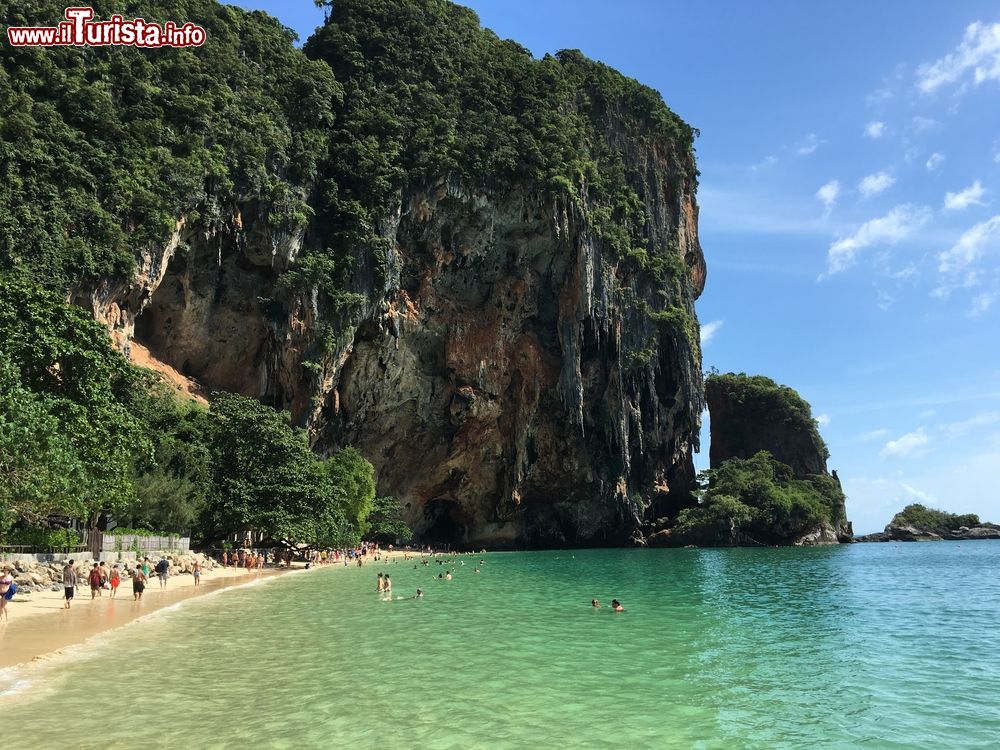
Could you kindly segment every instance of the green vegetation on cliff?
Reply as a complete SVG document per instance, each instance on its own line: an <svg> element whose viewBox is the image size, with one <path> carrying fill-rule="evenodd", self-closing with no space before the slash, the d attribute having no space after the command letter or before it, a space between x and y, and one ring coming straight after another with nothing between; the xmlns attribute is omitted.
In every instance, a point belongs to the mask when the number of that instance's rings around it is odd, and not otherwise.
<svg viewBox="0 0 1000 750"><path fill-rule="evenodd" d="M153 0L139 4L120 0L94 0L95 18L106 19L116 12L153 20L195 21L206 28L207 40L202 48L149 50L130 47L28 48L0 46L0 270L19 269L60 290L84 277L132 275L137 248L166 240L180 219L201 220L207 227L223 219L237 201L259 201L268 223L277 229L304 225L311 213L304 199L327 149L327 133L333 122L332 105L343 94L328 66L309 59L293 46L292 34L264 12L249 12L209 0ZM49 25L62 20L66 3L53 0L25 0L9 5L3 23L14 25Z"/></svg>
<svg viewBox="0 0 1000 750"><path fill-rule="evenodd" d="M813 418L810 405L793 389L779 384L767 376L730 373L722 374L714 372L706 376L706 390L719 389L740 409L742 422L778 422L788 429L789 433L798 433L808 436L824 460L829 458L828 448L819 433L817 421ZM731 423L734 428L740 425Z"/></svg>
<svg viewBox="0 0 1000 750"><path fill-rule="evenodd" d="M26 281L0 278L0 536L0 540L49 539L44 529L53 521L76 518L95 526L108 514L134 527L193 530L197 539L208 541L263 531L273 540L328 546L354 544L368 529L368 517L376 502L373 466L350 447L324 460L311 451L304 431L290 427L288 416L249 398L224 393L215 397L210 410L180 399L148 373L131 366L111 345L104 329L81 310ZM391 500L378 504L382 516L392 510Z"/></svg>
<svg viewBox="0 0 1000 750"><path fill-rule="evenodd" d="M706 471L700 477L703 487L700 505L681 511L671 533L688 542L698 544L786 544L824 523L834 527L843 520L844 496L837 482L831 476L819 475L802 480L794 478L791 468L777 461L768 452L760 452L748 459L730 459L717 468Z"/></svg>
<svg viewBox="0 0 1000 750"><path fill-rule="evenodd" d="M1000 528L994 524L981 522L979 516L975 514L954 514L949 512L928 508L921 504L910 504L894 516L888 526L910 526L944 536L949 532L956 531L962 527L983 527Z"/></svg>
<svg viewBox="0 0 1000 750"><path fill-rule="evenodd" d="M328 61L345 93L336 108L337 117L319 203L329 235L346 246L374 242L377 222L388 212L403 186L431 184L449 174L481 186L527 183L554 196L568 196L591 210L590 219L598 234L623 257L642 242L647 216L634 186L642 184L642 175L629 173L622 151L627 142L660 140L679 175L694 177L693 129L668 110L657 92L571 49L537 60L523 47L481 28L475 12L444 0L339 0L329 3L329 20L305 46L306 54ZM613 124L622 142L611 145L606 129Z"/></svg>

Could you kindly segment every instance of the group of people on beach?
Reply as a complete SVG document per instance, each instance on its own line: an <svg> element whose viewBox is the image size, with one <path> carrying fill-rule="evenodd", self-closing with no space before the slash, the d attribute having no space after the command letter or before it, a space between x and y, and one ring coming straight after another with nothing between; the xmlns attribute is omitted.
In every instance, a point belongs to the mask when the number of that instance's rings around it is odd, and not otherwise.
<svg viewBox="0 0 1000 750"><path fill-rule="evenodd" d="M86 577L91 591L91 600L102 596L105 590L109 590L109 598L115 598L124 575L131 579L134 601L140 601L152 574L156 575L161 589L166 588L169 574L170 562L164 555L160 559L155 565L151 565L149 557L145 557L142 561L136 560L130 569L126 563L117 562L110 566L104 561L94 562ZM71 558L64 567L62 575L64 590L64 609L70 609L79 580L75 567L75 561ZM195 586L199 585L202 569L200 561L196 561L192 572Z"/></svg>
<svg viewBox="0 0 1000 750"><path fill-rule="evenodd" d="M240 568L248 570L261 570L267 562L267 556L268 554L266 550L252 550L240 549L231 553L227 550L223 550L221 556L221 562L223 567L229 567ZM291 553L286 551L286 566L290 566L291 562ZM273 554L274 559L278 559L277 552Z"/></svg>

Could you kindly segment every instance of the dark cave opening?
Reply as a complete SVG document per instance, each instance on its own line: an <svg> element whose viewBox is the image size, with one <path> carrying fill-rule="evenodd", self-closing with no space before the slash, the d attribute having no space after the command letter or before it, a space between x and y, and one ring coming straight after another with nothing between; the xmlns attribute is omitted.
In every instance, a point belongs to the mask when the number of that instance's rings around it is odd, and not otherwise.
<svg viewBox="0 0 1000 750"><path fill-rule="evenodd" d="M418 534L421 542L437 547L444 546L456 547L461 545L466 535L466 526L455 516L459 505L454 501L443 498L439 498L426 503L423 512L423 530Z"/></svg>

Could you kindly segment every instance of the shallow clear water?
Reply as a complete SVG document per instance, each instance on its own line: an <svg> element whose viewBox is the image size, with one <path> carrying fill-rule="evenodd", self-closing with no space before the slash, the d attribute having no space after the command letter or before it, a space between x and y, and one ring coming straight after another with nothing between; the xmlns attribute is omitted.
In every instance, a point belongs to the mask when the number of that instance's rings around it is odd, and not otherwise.
<svg viewBox="0 0 1000 750"><path fill-rule="evenodd" d="M473 572L481 556L460 558L466 564L413 569L413 563L309 571L203 597L116 631L68 660L0 676L3 741L6 748L526 748L613 747L646 748L996 748L1000 737L1000 542L873 544L815 549L690 550L620 550L487 554L481 575ZM373 589L377 570L391 571L397 597L425 588L425 600L381 601ZM592 598L623 600L627 613L591 609ZM447 566L457 573L451 582L435 578Z"/></svg>

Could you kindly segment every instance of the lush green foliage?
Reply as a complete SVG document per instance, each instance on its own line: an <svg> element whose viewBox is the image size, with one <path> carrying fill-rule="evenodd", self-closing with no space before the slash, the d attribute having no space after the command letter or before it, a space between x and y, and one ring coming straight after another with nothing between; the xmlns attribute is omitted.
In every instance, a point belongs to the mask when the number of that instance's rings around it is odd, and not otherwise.
<svg viewBox="0 0 1000 750"><path fill-rule="evenodd" d="M132 461L149 453L150 445L142 425L129 406L142 378L111 345L105 331L82 310L68 305L30 283L0 276L0 448L0 512L10 523L17 519L35 524L57 513L87 519L99 513L123 509L134 496Z"/></svg>
<svg viewBox="0 0 1000 750"><path fill-rule="evenodd" d="M794 389L779 384L765 376L730 373L722 374L714 372L706 377L706 387L720 387L748 418L771 422L782 422L810 437L825 459L829 459L829 451L818 430L818 424L812 415L811 407Z"/></svg>
<svg viewBox="0 0 1000 750"><path fill-rule="evenodd" d="M270 225L279 228L303 225L311 214L303 198L326 151L326 133L332 122L331 105L342 93L327 65L310 60L292 46L292 34L271 17L206 0L94 0L95 16L103 21L115 13L152 20L195 21L207 29L207 42L202 48L149 50L128 47L18 48L0 44L0 267L28 270L45 283L63 288L80 277L132 273L135 248L167 238L180 217L217 223L235 201L259 201ZM66 3L49 0L23 0L6 7L5 25L51 25L62 19Z"/></svg>
<svg viewBox="0 0 1000 750"><path fill-rule="evenodd" d="M700 476L703 488L700 505L681 511L674 527L676 533L707 543L726 542L750 542L764 544L786 543L822 522L835 524L843 519L843 495L835 480L827 476L812 477L807 480L795 480L789 467L773 459L772 455L762 451L748 459L732 459Z"/></svg>
<svg viewBox="0 0 1000 750"><path fill-rule="evenodd" d="M976 514L954 514L949 512L928 508L921 504L910 504L894 516L889 525L894 526L910 526L940 534L957 530L962 527L993 526L995 524L983 523Z"/></svg>
<svg viewBox="0 0 1000 750"><path fill-rule="evenodd" d="M376 498L367 519L368 527L366 537L389 544L394 544L398 541L403 542L409 541L412 537L412 531L403 519L403 510L398 500L390 496Z"/></svg>
<svg viewBox="0 0 1000 750"><path fill-rule="evenodd" d="M353 449L347 447L325 462L310 450L305 432L289 426L287 413L277 412L253 399L231 394L218 394L211 406L217 422L212 439L212 485L203 520L206 537L212 539L263 532L269 539L326 546L345 546L359 541L375 495L374 468Z"/></svg>
<svg viewBox="0 0 1000 750"><path fill-rule="evenodd" d="M193 530L196 537L218 539L254 533L276 541L342 547L360 541L375 503L374 468L355 450L347 447L324 461L311 451L304 431L291 428L287 415L248 398L220 393L208 410L178 397L173 391L131 365L111 345L105 331L84 312L28 281L0 275L0 510L0 537L10 542L36 531L45 536L44 526L54 519L78 518L95 525L103 513L137 529ZM36 535L30 543L44 547L53 544Z"/></svg>
<svg viewBox="0 0 1000 750"><path fill-rule="evenodd" d="M377 264L386 250L377 228L403 187L433 184L444 176L462 178L468 185L502 187L524 182L549 195L572 199L587 214L595 233L622 258L647 243L645 206L638 192L646 182L640 166L623 158L629 144L655 145L679 178L694 177L692 150L694 131L666 107L658 93L573 50L536 60L525 48L481 28L478 17L469 9L441 0L338 0L329 4L329 22L305 45L306 54L329 63L346 94L336 107L336 123L323 176L318 212L328 244L335 249L368 247ZM338 258L337 268L347 273L351 266ZM607 132L613 129L620 140L612 145ZM645 255L645 266L662 262Z"/></svg>

